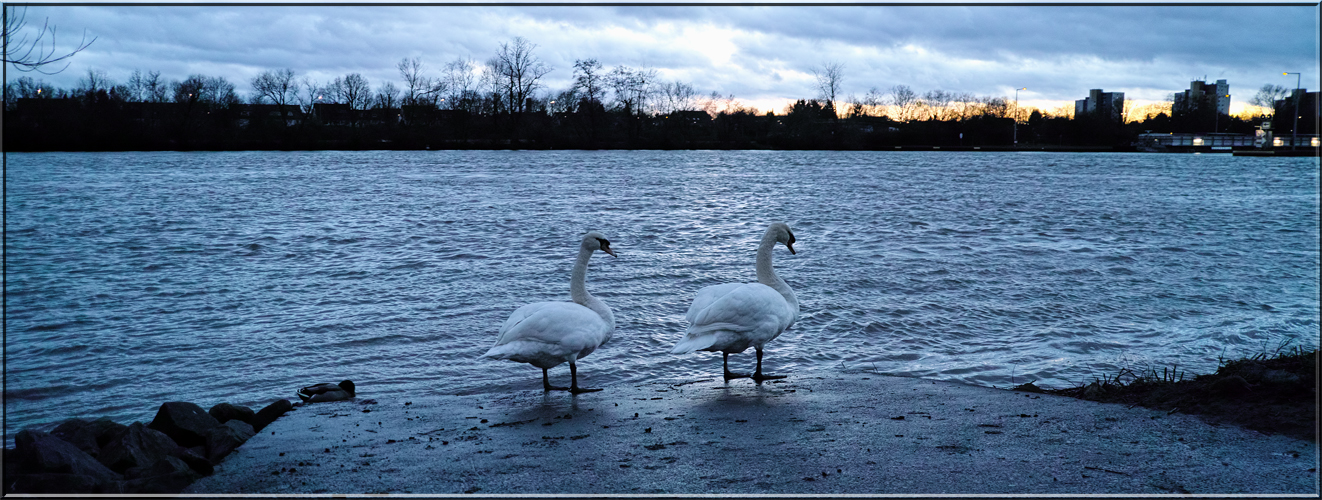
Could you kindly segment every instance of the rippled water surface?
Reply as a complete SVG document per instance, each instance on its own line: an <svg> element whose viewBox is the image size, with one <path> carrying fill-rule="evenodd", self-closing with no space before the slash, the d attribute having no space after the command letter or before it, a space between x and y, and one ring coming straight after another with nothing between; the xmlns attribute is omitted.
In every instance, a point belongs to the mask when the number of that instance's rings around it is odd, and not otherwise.
<svg viewBox="0 0 1322 500"><path fill-rule="evenodd" d="M1124 366L1179 366L1192 372L1214 371L1218 356L1252 354L1287 341L1316 347L1319 328L1319 166L1315 158L1273 159L1209 155L806 152L331 152L7 154L5 432L76 416L148 421L162 401L261 405L309 383L354 379L363 397L540 389L540 372L525 364L479 360L508 314L527 301L567 300L570 271L581 233L596 229L610 238L620 257L593 256L587 286L613 308L618 323L613 340L580 363L581 384L592 387L654 379L697 380L720 373L719 353L667 354L686 326L684 314L695 290L711 284L754 280L753 249L769 221L784 220L795 229L797 256L777 248L775 266L802 301L796 325L767 347L766 369L778 374L863 370L998 386L1032 381L1063 388ZM731 357L738 369L752 368L752 350ZM551 371L557 383L569 376L564 365Z"/></svg>

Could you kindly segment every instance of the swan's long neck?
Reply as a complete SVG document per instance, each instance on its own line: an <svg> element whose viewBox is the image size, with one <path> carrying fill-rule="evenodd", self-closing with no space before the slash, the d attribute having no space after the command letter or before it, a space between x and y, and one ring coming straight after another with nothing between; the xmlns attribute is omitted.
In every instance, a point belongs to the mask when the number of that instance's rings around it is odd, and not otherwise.
<svg viewBox="0 0 1322 500"><path fill-rule="evenodd" d="M756 269L758 282L771 287L782 295L793 310L796 317L799 309L797 298L788 284L775 273L772 262L772 253L777 242L773 234L769 233L762 239L756 255Z"/></svg>
<svg viewBox="0 0 1322 500"><path fill-rule="evenodd" d="M614 325L613 313L607 305L599 299L591 295L586 288L586 276L588 263L594 250L582 247L572 272L571 285L571 296L573 301L594 311L613 329Z"/></svg>

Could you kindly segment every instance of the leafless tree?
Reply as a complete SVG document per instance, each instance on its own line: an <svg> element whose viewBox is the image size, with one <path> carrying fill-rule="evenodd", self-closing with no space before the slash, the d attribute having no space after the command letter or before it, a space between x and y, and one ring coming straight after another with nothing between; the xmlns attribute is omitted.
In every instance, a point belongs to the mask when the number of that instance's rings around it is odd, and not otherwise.
<svg viewBox="0 0 1322 500"><path fill-rule="evenodd" d="M627 114L641 114L646 108L647 102L650 98L653 88L652 84L656 77L656 71L651 69L641 69L637 70L621 65L613 69L606 77L607 83L613 91L616 107Z"/></svg>
<svg viewBox="0 0 1322 500"><path fill-rule="evenodd" d="M574 85L549 97L548 112L552 114L567 113L571 113L577 110L579 100L583 98L578 92Z"/></svg>
<svg viewBox="0 0 1322 500"><path fill-rule="evenodd" d="M737 100L733 94L722 96L718 91L714 91L709 95L695 100L695 105L698 109L706 112L714 118L723 113L727 114L751 110Z"/></svg>
<svg viewBox="0 0 1322 500"><path fill-rule="evenodd" d="M386 109L393 109L399 107L399 103L400 89L392 82L386 82L380 86L374 98L373 106L377 108Z"/></svg>
<svg viewBox="0 0 1322 500"><path fill-rule="evenodd" d="M239 102L234 86L223 77L210 77L202 75L191 75L183 81L172 83L173 95L174 102L192 104L203 104L209 107L226 107Z"/></svg>
<svg viewBox="0 0 1322 500"><path fill-rule="evenodd" d="M297 100L302 109L305 114L312 114L315 108L315 104L323 101L325 90L315 81L306 76L299 80L298 85L299 92L297 95Z"/></svg>
<svg viewBox="0 0 1322 500"><path fill-rule="evenodd" d="M1002 118L1009 117L1011 108L1010 101L1004 97L985 97L980 100L983 116Z"/></svg>
<svg viewBox="0 0 1322 500"><path fill-rule="evenodd" d="M918 94L906 85L897 85L892 87L889 93L889 99L894 109L896 121L907 122L915 118L915 114L920 104Z"/></svg>
<svg viewBox="0 0 1322 500"><path fill-rule="evenodd" d="M292 69L287 68L283 69L264 71L252 79L251 84L255 93L255 102L268 101L276 105L281 118L281 122L287 123L287 114L286 107L295 101L299 86Z"/></svg>
<svg viewBox="0 0 1322 500"><path fill-rule="evenodd" d="M102 70L88 69L85 75L78 80L78 86L75 91L79 94L87 95L94 94L98 91L108 91L113 85L105 71Z"/></svg>
<svg viewBox="0 0 1322 500"><path fill-rule="evenodd" d="M634 81L635 85L633 89L635 106L636 113L645 114L650 109L655 107L652 103L659 90L658 80L658 72L654 69L648 68L644 68L635 71Z"/></svg>
<svg viewBox="0 0 1322 500"><path fill-rule="evenodd" d="M480 111L489 114L496 114L505 109L502 90L503 88L501 79L493 66L487 64L482 66L480 74L477 81L476 92L479 98L478 103Z"/></svg>
<svg viewBox="0 0 1322 500"><path fill-rule="evenodd" d="M819 94L833 110L837 107L837 96L841 89L843 78L843 64L838 62L825 62L821 66L811 69L814 76Z"/></svg>
<svg viewBox="0 0 1322 500"><path fill-rule="evenodd" d="M922 99L926 106L929 118L935 120L948 120L951 111L949 108L954 96L952 93L938 89L926 92Z"/></svg>
<svg viewBox="0 0 1322 500"><path fill-rule="evenodd" d="M360 73L351 73L342 77L338 77L325 87L327 99L338 104L347 104L349 108L349 119L352 124L357 125L359 116L357 112L368 108L372 101L372 95L368 81Z"/></svg>
<svg viewBox="0 0 1322 500"><path fill-rule="evenodd" d="M348 104L351 110L364 110L370 105L371 99L370 85L364 76L358 73L351 73L342 77L338 77L327 87L328 93L336 103Z"/></svg>
<svg viewBox="0 0 1322 500"><path fill-rule="evenodd" d="M677 111L688 110L692 109L695 104L696 93L692 85L677 81L661 84L662 113L672 113Z"/></svg>
<svg viewBox="0 0 1322 500"><path fill-rule="evenodd" d="M871 87L868 91L858 103L860 116L880 116L885 102L885 95L876 87Z"/></svg>
<svg viewBox="0 0 1322 500"><path fill-rule="evenodd" d="M27 33L20 35L26 25L26 6L21 12L6 6L4 10L3 53L3 63L11 64L20 71L25 72L36 71L47 75L58 73L67 68L69 63L67 62L57 70L48 71L46 67L66 60L90 46L97 38L88 40L86 30L78 45L70 52L57 56L56 41L57 28L49 24L49 19L44 20L42 26L30 40ZM19 36L18 41L14 40L14 36Z"/></svg>
<svg viewBox="0 0 1322 500"><path fill-rule="evenodd" d="M579 97L586 100L590 103L600 103L604 101L605 93L603 67L597 59L575 60L574 69L574 90Z"/></svg>
<svg viewBox="0 0 1322 500"><path fill-rule="evenodd" d="M977 97L971 93L966 92L955 94L952 97L951 107L952 107L950 116L954 119L962 120L967 120L977 115L980 111L980 105Z"/></svg>
<svg viewBox="0 0 1322 500"><path fill-rule="evenodd" d="M418 58L404 58L396 65L406 85L401 98L401 104L406 105L419 105L429 102L435 102L435 94L441 92L442 88L436 86L437 82L422 74L422 61Z"/></svg>
<svg viewBox="0 0 1322 500"><path fill-rule="evenodd" d="M1275 102L1279 100L1283 100L1291 94L1292 90L1281 85L1265 84L1249 101L1250 104L1274 110Z"/></svg>
<svg viewBox="0 0 1322 500"><path fill-rule="evenodd" d="M514 37L509 43L500 43L500 48L495 56L488 60L487 64L508 110L512 112L524 112L528 100L540 86L540 79L551 71L551 67L540 60L532 52L538 46L521 37Z"/></svg>
<svg viewBox="0 0 1322 500"><path fill-rule="evenodd" d="M474 74L475 63L469 59L461 57L446 64L444 70L444 75L441 79L444 83L444 97L445 107L452 109L462 109L470 111L475 111L474 105L477 99L476 90L476 78Z"/></svg>
<svg viewBox="0 0 1322 500"><path fill-rule="evenodd" d="M159 71L151 71L145 74L135 69L131 75L128 84L130 94L135 101L156 103L165 102L168 97L168 93L167 84L161 79Z"/></svg>
<svg viewBox="0 0 1322 500"><path fill-rule="evenodd" d="M22 98L51 98L51 93L48 87L44 82L35 80L27 75L16 79L9 86L7 92L11 99Z"/></svg>

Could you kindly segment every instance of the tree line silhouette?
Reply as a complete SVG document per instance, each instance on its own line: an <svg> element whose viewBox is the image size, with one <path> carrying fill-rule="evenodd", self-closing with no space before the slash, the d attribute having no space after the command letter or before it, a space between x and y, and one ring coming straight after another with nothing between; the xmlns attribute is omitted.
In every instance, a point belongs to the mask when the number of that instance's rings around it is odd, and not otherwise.
<svg viewBox="0 0 1322 500"><path fill-rule="evenodd" d="M818 95L794 101L780 112L761 113L730 95L699 93L689 82L660 80L657 70L620 65L608 68L594 58L575 60L568 89L548 89L543 80L553 69L534 54L537 45L517 36L504 44L484 63L463 56L443 65L437 74L430 74L420 58L404 58L396 64L402 85L387 80L374 87L361 73L350 73L322 83L288 69L265 70L249 81L252 92L242 97L225 77L194 74L180 81L166 81L158 71L134 71L125 83L111 81L103 70L88 70L74 89L58 89L25 75L5 86L5 146L12 151L68 150L427 149L519 148L524 149L606 148L677 149L926 149L937 148L1126 149L1138 134L1146 132L1204 132L1206 117L1171 114L1169 103L1147 110L1128 104L1120 119L1086 114L1077 117L1069 107L1046 111L1020 106L1006 98L933 90L921 94L904 85L869 89L862 97L842 96L843 64L827 62L813 69ZM1239 117L1215 117L1218 132L1253 133L1253 122ZM1126 119L1129 114L1144 114L1143 120Z"/></svg>

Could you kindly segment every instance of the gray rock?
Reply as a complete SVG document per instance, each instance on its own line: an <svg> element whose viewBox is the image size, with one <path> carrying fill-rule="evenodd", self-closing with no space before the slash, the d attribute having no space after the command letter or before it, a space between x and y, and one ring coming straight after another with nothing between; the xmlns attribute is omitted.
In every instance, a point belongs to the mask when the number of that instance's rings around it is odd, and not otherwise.
<svg viewBox="0 0 1322 500"><path fill-rule="evenodd" d="M90 477L93 484L102 484L120 479L119 475L76 446L61 439L44 432L29 430L24 430L15 435L15 457L18 463L18 473L23 474L61 474L85 476ZM69 483L71 487L81 483ZM32 484L46 484L38 482Z"/></svg>
<svg viewBox="0 0 1322 500"><path fill-rule="evenodd" d="M183 461L175 457L167 456L147 467L130 469L125 476L129 480L122 483L120 487L123 493L178 493L201 476Z"/></svg>
<svg viewBox="0 0 1322 500"><path fill-rule="evenodd" d="M58 437L78 447L93 457L97 457L102 447L127 429L126 425L120 424L103 417L95 420L73 419L67 420L51 431L51 435Z"/></svg>
<svg viewBox="0 0 1322 500"><path fill-rule="evenodd" d="M162 405L154 419L147 427L163 432L181 446L188 447L195 446L205 443L205 434L220 423L199 406L195 404L186 402L167 402Z"/></svg>
<svg viewBox="0 0 1322 500"><path fill-rule="evenodd" d="M231 420L211 430L207 437L208 457L213 464L217 464L235 449L255 435L255 431L249 424L236 420Z"/></svg>
<svg viewBox="0 0 1322 500"><path fill-rule="evenodd" d="M107 443L101 450L97 459L112 470L122 473L133 467L146 467L168 456L176 455L178 446L171 438L162 432L147 427L139 422L135 422L116 438Z"/></svg>
<svg viewBox="0 0 1322 500"><path fill-rule="evenodd" d="M178 447L174 456L182 460L191 468L195 471L203 475L211 475L214 471L214 467L211 461L205 457L205 447L200 446L193 448L188 448Z"/></svg>
<svg viewBox="0 0 1322 500"><path fill-rule="evenodd" d="M192 471L191 467L182 460L172 456L165 456L148 466L142 467L135 467L128 469L124 472L124 478L130 480L147 477L171 474L171 473L185 471Z"/></svg>
<svg viewBox="0 0 1322 500"><path fill-rule="evenodd" d="M254 411L248 407L233 405L229 403L221 403L212 407L207 413L222 424L230 420L237 420L251 424L252 420L255 415Z"/></svg>
<svg viewBox="0 0 1322 500"><path fill-rule="evenodd" d="M292 403L284 398L276 401L257 412L251 423L255 432L259 432L286 412L292 409Z"/></svg>

